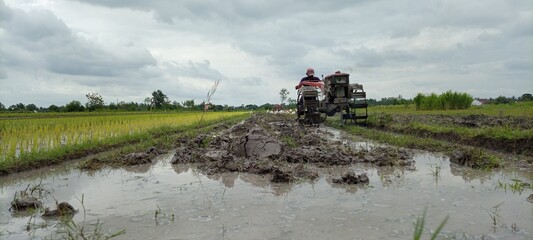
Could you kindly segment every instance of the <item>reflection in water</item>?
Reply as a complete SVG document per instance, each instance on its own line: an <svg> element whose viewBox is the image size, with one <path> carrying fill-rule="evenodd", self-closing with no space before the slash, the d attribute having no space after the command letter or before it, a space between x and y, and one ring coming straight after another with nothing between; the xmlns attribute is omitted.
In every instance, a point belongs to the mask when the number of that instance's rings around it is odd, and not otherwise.
<svg viewBox="0 0 533 240"><path fill-rule="evenodd" d="M46 206L53 206L55 200L68 202L78 209L83 208L78 200L84 196L84 205L88 209L87 222L93 224L101 220L105 232L116 232L125 228L126 234L117 239L332 239L349 239L355 236L367 236L378 239L410 239L413 231L412 221L428 206L427 226L436 227L445 216L449 215L450 219L444 228L442 237L509 239L531 239L533 216L530 203L525 200L532 190L528 189L521 195L494 189L499 180L509 182L513 179L531 180L531 173L504 169L497 171L490 171L461 168L440 157L425 153L415 155L416 171L407 171L403 168L387 167L378 168L366 165L340 166L320 169L320 178L313 182L271 183L269 175L240 174L233 172L205 176L192 165L168 164L172 154L165 155L157 163L126 169L106 169L95 172L84 172L60 167L12 175L0 179L0 238L10 232L10 239L49 238L58 234L58 220L14 214L8 211L14 193L40 181L46 187L53 190L51 198L44 200ZM330 180L348 170L367 174L371 182L365 186L334 184ZM494 233L488 231L492 227L487 210L502 202L499 211L500 221ZM441 166L437 185L433 170L436 165ZM34 221L30 233L24 230L29 220ZM72 220L81 223L83 215L77 214ZM159 209L161 213L154 219L154 211ZM502 225L511 226L515 223L517 231Z"/></svg>
<svg viewBox="0 0 533 240"><path fill-rule="evenodd" d="M475 169L464 167L454 163L449 164L450 168L450 172L455 176L460 176L466 183L470 182L474 180L478 180L482 183L484 183L491 180L495 173L499 173L501 169L486 169L488 170L482 169Z"/></svg>
<svg viewBox="0 0 533 240"><path fill-rule="evenodd" d="M383 187L400 186L404 185L405 183L405 171L409 171L402 167L383 167L377 169L377 173L380 178Z"/></svg>

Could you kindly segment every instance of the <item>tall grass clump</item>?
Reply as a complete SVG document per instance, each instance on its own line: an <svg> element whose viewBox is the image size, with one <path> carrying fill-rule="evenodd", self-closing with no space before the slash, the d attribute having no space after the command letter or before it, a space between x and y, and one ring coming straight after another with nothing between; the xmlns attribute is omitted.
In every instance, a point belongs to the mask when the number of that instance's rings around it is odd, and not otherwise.
<svg viewBox="0 0 533 240"><path fill-rule="evenodd" d="M417 110L449 110L468 109L471 105L474 99L470 94L466 93L453 92L450 90L446 92L439 95L432 93L428 95L420 93L417 94L413 100L415 103Z"/></svg>

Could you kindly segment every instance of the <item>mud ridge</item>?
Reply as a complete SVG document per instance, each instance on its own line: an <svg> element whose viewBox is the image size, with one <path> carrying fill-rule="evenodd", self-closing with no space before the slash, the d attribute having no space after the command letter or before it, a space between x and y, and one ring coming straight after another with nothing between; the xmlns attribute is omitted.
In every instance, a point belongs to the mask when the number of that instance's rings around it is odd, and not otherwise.
<svg viewBox="0 0 533 240"><path fill-rule="evenodd" d="M243 122L210 135L206 134L199 135L187 141L181 140L171 164L193 163L202 171L207 174L213 174L223 172L245 172L257 174L272 174L271 182L290 182L302 179L312 180L318 177L318 168L323 167L361 163L369 163L376 166L396 166L413 167L412 153L408 150L389 147L381 147L368 150L354 150L338 141L328 140L327 133L323 129L315 127L306 127L299 124L290 116L262 114L257 114Z"/></svg>
<svg viewBox="0 0 533 240"><path fill-rule="evenodd" d="M494 138L489 136L479 135L472 137L468 137L451 132L441 132L437 133L423 129L413 128L408 125L415 122L432 125L452 126L473 128L494 127L506 127L527 130L533 129L533 122L531 119L519 117L497 117L482 115L456 116L444 115L417 115L395 114L379 114L376 123L369 124L369 127L391 132L409 135L432 138L440 140L449 141L471 146L484 148L505 153L520 154L527 156L533 156L533 137L527 137L516 139ZM392 123L403 127L391 127Z"/></svg>

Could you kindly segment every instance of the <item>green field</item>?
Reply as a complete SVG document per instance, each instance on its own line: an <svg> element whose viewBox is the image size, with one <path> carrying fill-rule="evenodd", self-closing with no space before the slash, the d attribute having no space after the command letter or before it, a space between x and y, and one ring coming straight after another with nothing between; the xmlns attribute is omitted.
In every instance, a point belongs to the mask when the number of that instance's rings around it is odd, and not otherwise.
<svg viewBox="0 0 533 240"><path fill-rule="evenodd" d="M456 110L416 110L416 106L414 104L406 105L397 105L375 106L369 107L369 113L382 113L405 114L412 114L451 115L467 116L468 115L483 115L503 117L505 116L522 117L533 118L533 102L519 102L512 104L498 104L500 105L493 104L477 106L472 106L468 109Z"/></svg>
<svg viewBox="0 0 533 240"><path fill-rule="evenodd" d="M200 112L190 112L188 113L150 113L120 114L108 113L86 114L40 114L36 115L26 114L11 114L0 117L0 173L6 173L12 171L11 169L25 169L57 162L61 159L78 156L126 143L142 141L157 135L178 131L182 131L198 127L200 123L204 125L241 116L248 114L243 112L209 112L204 114Z"/></svg>

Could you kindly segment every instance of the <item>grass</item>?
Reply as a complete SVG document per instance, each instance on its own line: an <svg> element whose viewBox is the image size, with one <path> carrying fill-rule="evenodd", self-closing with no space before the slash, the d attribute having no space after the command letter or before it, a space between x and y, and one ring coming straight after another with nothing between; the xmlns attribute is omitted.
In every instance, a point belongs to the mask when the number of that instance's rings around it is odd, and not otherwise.
<svg viewBox="0 0 533 240"><path fill-rule="evenodd" d="M415 104L405 105L372 106L368 108L369 114L376 113L405 114L414 114L445 115L456 115L460 116L475 115L484 115L502 117L506 117L510 116L515 117L520 117L533 118L533 101L529 102L520 102L512 104L498 104L500 105L491 104L479 106L472 106L468 109L454 110L421 110L417 111Z"/></svg>
<svg viewBox="0 0 533 240"><path fill-rule="evenodd" d="M413 238L414 240L418 240L422 239L422 236L424 229L426 218L426 216L427 208L425 208L423 213L422 216L417 217L415 224L414 234ZM438 235L441 231L449 218L449 216L447 216L439 225L435 231L433 233L430 238L432 240L436 239Z"/></svg>
<svg viewBox="0 0 533 240"><path fill-rule="evenodd" d="M525 156L533 156L533 151L530 144L533 140L533 102L515 103L517 104L474 106L470 110L416 111L413 105L399 106L383 106L373 107L369 109L368 127L376 129L428 139L435 139L494 150L502 152ZM503 114L505 111L508 115Z"/></svg>
<svg viewBox="0 0 533 240"><path fill-rule="evenodd" d="M439 95L433 93L429 95L425 95L421 93L417 94L417 96L412 100L415 102L416 110L440 110L463 109L467 109L470 107L473 100L472 96L466 93L451 92L451 90L446 92Z"/></svg>
<svg viewBox="0 0 533 240"><path fill-rule="evenodd" d="M80 157L127 145L141 144L155 144L152 139L157 138L159 142L172 133L187 131L200 127L196 124L198 120L196 114L189 113L185 115L181 114L129 115L126 119L123 115L94 116L67 118L12 119L6 120L0 120L0 129L3 130L0 137L0 175L59 163L68 159ZM247 117L247 113L239 112L231 113L207 113L201 126L209 125L228 119L241 119ZM47 147L37 148L27 142L33 142L35 138L42 139L51 139L52 145ZM83 140L69 142L59 145L54 145L54 140L59 142L62 136L67 136L68 139L76 139L80 136L84 136ZM26 146L30 147L22 151Z"/></svg>
<svg viewBox="0 0 533 240"><path fill-rule="evenodd" d="M521 129L503 126L478 128L472 128L455 126L437 125L433 125L416 122L412 122L407 124L391 124L387 125L387 128L399 131L423 132L438 134L454 134L459 137L466 138L475 138L477 137L488 138L496 140L512 140L521 139L533 136L533 129Z"/></svg>

